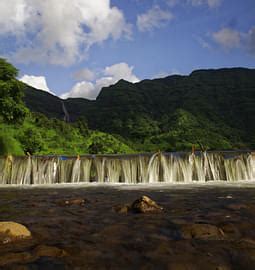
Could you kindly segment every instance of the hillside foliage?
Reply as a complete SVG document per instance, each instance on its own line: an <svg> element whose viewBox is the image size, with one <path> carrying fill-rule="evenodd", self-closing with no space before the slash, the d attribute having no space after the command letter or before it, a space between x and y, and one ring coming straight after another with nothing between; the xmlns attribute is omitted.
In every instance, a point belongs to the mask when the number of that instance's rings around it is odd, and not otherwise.
<svg viewBox="0 0 255 270"><path fill-rule="evenodd" d="M255 70L242 68L230 68L215 70L200 70L192 72L189 76L175 75L160 79L142 81L134 84L121 80L113 86L103 88L97 99L93 101L80 98L71 98L64 101L66 107L70 115L70 119L74 122L81 117L86 118L89 129L94 129L113 134L137 151L154 151L159 149L163 151L190 150L193 145L198 149L222 150L245 149L255 149ZM61 118L60 99L44 92L27 87L25 91L25 101L28 107L33 111L41 112L51 117Z"/></svg>
<svg viewBox="0 0 255 270"><path fill-rule="evenodd" d="M109 154L120 153L130 153L134 150L113 136L99 131L93 131L88 129L87 120L83 117L77 118L75 122L71 123L67 123L59 119L53 117L49 118L45 115L41 113L31 112L25 105L23 99L23 90L25 85L15 79L18 74L17 69L3 59L0 59L0 155L8 155L6 154L21 155L27 154L34 155L80 155L89 153L94 154L100 154L105 153ZM45 110L50 112L50 107ZM63 116L63 112L58 116ZM61 101L58 106L61 107Z"/></svg>

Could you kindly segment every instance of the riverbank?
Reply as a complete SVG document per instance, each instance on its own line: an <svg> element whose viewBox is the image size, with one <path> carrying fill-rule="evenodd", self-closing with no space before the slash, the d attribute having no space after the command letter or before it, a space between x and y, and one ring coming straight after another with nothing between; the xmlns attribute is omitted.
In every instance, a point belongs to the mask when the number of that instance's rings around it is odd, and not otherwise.
<svg viewBox="0 0 255 270"><path fill-rule="evenodd" d="M6 269L255 269L255 181L243 181L235 183L218 182L216 183L167 185L163 184L147 185L125 185L91 184L39 186L35 187L27 186L6 186L0 188L0 213L1 221L14 221L24 225L32 232L32 239L0 244L0 265ZM162 212L141 214L116 212L114 207L131 203L143 195L148 196L164 208ZM62 250L66 255L62 257L56 256L40 256L30 260L20 254L34 254L40 247L45 245Z"/></svg>

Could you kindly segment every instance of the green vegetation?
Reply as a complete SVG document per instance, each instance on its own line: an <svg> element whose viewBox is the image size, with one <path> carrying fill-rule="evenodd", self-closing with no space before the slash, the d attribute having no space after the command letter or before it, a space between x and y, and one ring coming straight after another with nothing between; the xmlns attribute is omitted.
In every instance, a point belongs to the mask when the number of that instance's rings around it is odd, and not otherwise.
<svg viewBox="0 0 255 270"><path fill-rule="evenodd" d="M91 153L97 154L110 153L130 153L140 151L170 151L191 150L193 144L196 149L209 150L240 149L255 148L255 70L239 68L229 69L195 71L190 76L170 76L163 79L145 80L135 84L129 83L123 80L112 86L103 89L95 102L80 98L63 100L43 91L37 90L21 83L16 80L17 70L4 60L0 58L0 154L12 153L17 154L22 154L26 153L48 155L52 154L71 155ZM63 101L70 116L71 124L63 121L64 116L62 104ZM26 107L22 101L23 88L25 93L24 99Z"/></svg>
<svg viewBox="0 0 255 270"><path fill-rule="evenodd" d="M106 153L130 153L134 151L131 148L117 139L110 135L102 132L89 130L86 119L81 117L71 124L55 118L47 118L43 113L35 113L29 112L28 108L24 105L22 98L22 89L24 85L15 79L18 72L11 64L7 63L4 59L0 59L0 149L0 155L12 154L15 155L33 154L40 155L49 155L53 154L66 155L73 155L91 153L95 154ZM60 105L61 108L61 100Z"/></svg>
<svg viewBox="0 0 255 270"><path fill-rule="evenodd" d="M122 80L112 86L103 88L96 101L90 101L82 98L68 99L64 101L72 122L82 116L86 118L89 128L113 134L137 151L154 151L159 149L163 151L190 150L192 145L200 149L255 149L255 70L242 68L229 68L231 69L207 70L195 71L188 76L170 76L162 79L146 80L133 84ZM39 111L49 116L58 118L61 113L61 109L56 109L60 102L58 98L42 92L27 88L25 99L27 106L33 111ZM40 98L40 106L38 106L38 94ZM48 106L55 109L47 111Z"/></svg>
<svg viewBox="0 0 255 270"><path fill-rule="evenodd" d="M18 73L18 70L10 64L5 61L5 60L0 58L0 115L6 122L11 123L18 123L22 122L26 115L28 111L26 107L24 106L22 98L23 97L22 84L15 79Z"/></svg>

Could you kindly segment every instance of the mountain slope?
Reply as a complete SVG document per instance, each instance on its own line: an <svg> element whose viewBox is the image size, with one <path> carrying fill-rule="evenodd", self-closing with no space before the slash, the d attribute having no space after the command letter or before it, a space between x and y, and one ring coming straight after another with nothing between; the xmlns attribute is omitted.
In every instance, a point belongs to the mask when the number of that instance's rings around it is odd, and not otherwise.
<svg viewBox="0 0 255 270"><path fill-rule="evenodd" d="M176 139L166 148L175 149L179 139L183 139L184 134L175 133L176 129L189 131L188 143L181 146L186 149L191 144L199 144L202 140L207 148L234 148L255 147L255 70L242 68L232 68L230 69L206 70L198 70L193 72L188 76L173 75L162 79L146 80L133 84L122 80L112 86L103 88L95 102L84 99L68 99L64 101L72 122L81 116L85 116L90 128L118 134L139 144L138 148L149 149L144 143L153 144L156 148L157 142L152 143L152 139L158 138L160 144L162 135ZM48 93L40 92L40 98L37 91L27 88L25 101L30 110L42 112L51 117L63 118L61 99L49 95ZM220 135L222 143L210 144L216 134ZM177 122L184 117L194 120L183 121L181 125ZM208 136L208 142L203 138ZM194 122L190 127L189 121ZM39 105L37 99L41 99Z"/></svg>

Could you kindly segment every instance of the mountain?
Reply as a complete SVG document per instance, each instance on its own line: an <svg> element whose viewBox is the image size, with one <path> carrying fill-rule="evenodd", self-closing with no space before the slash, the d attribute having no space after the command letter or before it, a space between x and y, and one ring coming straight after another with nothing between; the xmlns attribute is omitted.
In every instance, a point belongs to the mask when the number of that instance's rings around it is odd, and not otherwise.
<svg viewBox="0 0 255 270"><path fill-rule="evenodd" d="M0 57L0 156L9 155L22 155L26 154L39 155L66 155L97 154L132 153L136 151L114 136L99 131L89 130L86 119L81 117L76 121L72 123L60 120L68 120L69 116L64 103L61 99L41 91L31 88L27 90L29 94L29 99L35 108L39 108L41 113L37 112L32 112L25 106L23 98L26 85L16 79L18 75L18 70L4 59ZM46 115L50 116L47 119Z"/></svg>
<svg viewBox="0 0 255 270"><path fill-rule="evenodd" d="M70 98L64 101L48 93L28 87L25 92L25 104L33 111L40 112L48 116L63 119L64 115L62 105L63 101L72 122L82 116L86 118L90 128L122 136L139 150L154 150L160 148L164 150L180 150L189 149L193 144L201 148L214 149L255 148L255 69L237 68L220 69L196 70L187 76L175 75L160 79L144 80L135 84L122 80L109 87L104 87L95 101L78 98Z"/></svg>

